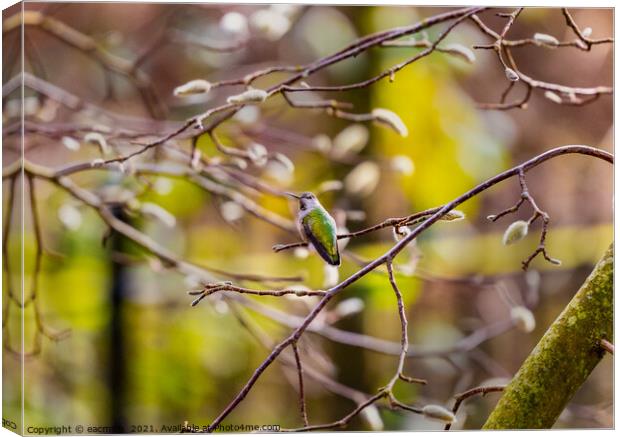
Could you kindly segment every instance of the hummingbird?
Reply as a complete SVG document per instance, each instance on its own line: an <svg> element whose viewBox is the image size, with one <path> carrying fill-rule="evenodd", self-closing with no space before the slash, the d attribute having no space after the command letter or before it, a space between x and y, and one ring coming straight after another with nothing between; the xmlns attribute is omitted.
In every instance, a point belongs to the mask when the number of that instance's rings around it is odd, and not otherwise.
<svg viewBox="0 0 620 437"><path fill-rule="evenodd" d="M302 238L305 242L311 243L321 257L329 264L335 266L339 266L341 262L337 242L337 227L334 219L321 204L315 195L310 192L304 192L299 195L287 192L288 197L289 196L299 200L299 210L296 223L300 234Z"/></svg>

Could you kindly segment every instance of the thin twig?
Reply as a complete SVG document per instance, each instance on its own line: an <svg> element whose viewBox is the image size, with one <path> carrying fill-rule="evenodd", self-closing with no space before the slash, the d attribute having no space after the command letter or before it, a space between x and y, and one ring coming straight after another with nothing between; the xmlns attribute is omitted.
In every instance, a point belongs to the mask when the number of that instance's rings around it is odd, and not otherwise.
<svg viewBox="0 0 620 437"><path fill-rule="evenodd" d="M455 403L451 411L456 415L457 412L461 404L467 399L471 397L476 395L480 395L484 396L488 393L495 392L500 392L505 389L505 385L498 385L494 386L482 386L473 388L466 391L462 393L455 395ZM450 430L452 423L447 423L444 428L444 430Z"/></svg>
<svg viewBox="0 0 620 437"><path fill-rule="evenodd" d="M306 402L304 392L303 375L303 371L302 364L299 353L296 341L291 346L294 353L298 376L299 391L299 395L300 411L304 426L307 427L309 426L308 417L306 409Z"/></svg>

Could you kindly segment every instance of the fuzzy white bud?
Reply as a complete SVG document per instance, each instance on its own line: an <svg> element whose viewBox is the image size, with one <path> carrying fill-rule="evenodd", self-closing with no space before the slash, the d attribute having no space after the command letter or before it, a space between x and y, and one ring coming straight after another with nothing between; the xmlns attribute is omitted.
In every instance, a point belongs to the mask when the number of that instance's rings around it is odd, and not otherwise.
<svg viewBox="0 0 620 437"><path fill-rule="evenodd" d="M332 152L333 157L342 157L359 153L368 143L369 133L367 127L361 124L353 124L344 129L334 138Z"/></svg>
<svg viewBox="0 0 620 437"><path fill-rule="evenodd" d="M166 226L172 229L176 224L176 220L175 216L165 209L158 205L150 202L145 202L140 205L140 210L143 214L148 215L157 219L161 222Z"/></svg>
<svg viewBox="0 0 620 437"><path fill-rule="evenodd" d="M223 15L219 23L220 28L227 33L241 37L245 37L249 31L248 21L245 15L238 12L228 12Z"/></svg>
<svg viewBox="0 0 620 437"><path fill-rule="evenodd" d="M339 280L339 271L337 266L333 266L325 263L324 268L324 278L323 287L330 288L338 284Z"/></svg>
<svg viewBox="0 0 620 437"><path fill-rule="evenodd" d="M361 210L347 210L346 212L346 216L347 220L354 221L362 221L366 220L367 215L365 211Z"/></svg>
<svg viewBox="0 0 620 437"><path fill-rule="evenodd" d="M563 103L563 99L557 94L551 91L547 91L544 93L544 97L553 102L558 104L562 104Z"/></svg>
<svg viewBox="0 0 620 437"><path fill-rule="evenodd" d="M299 4L285 4L279 3L270 5L270 9L275 12L290 18L294 17L298 13L303 6Z"/></svg>
<svg viewBox="0 0 620 437"><path fill-rule="evenodd" d="M438 405L427 405L422 410L423 414L426 418L444 423L454 423L456 420L454 413L442 406Z"/></svg>
<svg viewBox="0 0 620 437"><path fill-rule="evenodd" d="M560 44L559 43L558 39L551 35L546 34L542 33L535 33L534 36L534 40L539 43L552 46L556 46Z"/></svg>
<svg viewBox="0 0 620 437"><path fill-rule="evenodd" d="M74 206L68 203L65 203L59 208L58 213L58 217L60 221L67 229L72 230L77 230L81 226L82 220L82 215L80 211Z"/></svg>
<svg viewBox="0 0 620 437"><path fill-rule="evenodd" d="M401 136L406 138L408 135L408 130L406 126L402 120L397 114L392 111L382 108L374 108L371 113L376 122L388 126Z"/></svg>
<svg viewBox="0 0 620 437"><path fill-rule="evenodd" d="M230 104L241 104L260 103L265 101L268 96L268 94L265 90L253 88L251 88L239 94L227 97L227 102Z"/></svg>
<svg viewBox="0 0 620 437"><path fill-rule="evenodd" d="M393 170L403 175L408 176L412 175L415 171L415 167L414 163L410 157L405 155L395 155L391 160L390 165Z"/></svg>
<svg viewBox="0 0 620 437"><path fill-rule="evenodd" d="M349 298L342 301L335 307L333 311L341 318L347 317L358 313L364 310L365 304L363 300L354 296L353 298Z"/></svg>
<svg viewBox="0 0 620 437"><path fill-rule="evenodd" d="M220 206L220 212L223 218L228 222L234 222L240 219L245 215L245 211L241 205L236 202L232 201L225 201Z"/></svg>
<svg viewBox="0 0 620 437"><path fill-rule="evenodd" d="M519 80L519 77L517 73L513 70L509 68L506 68L505 70L505 74L508 80L515 82Z"/></svg>
<svg viewBox="0 0 620 437"><path fill-rule="evenodd" d="M250 25L268 39L272 41L275 41L281 38L291 27L291 20L284 14L272 9L259 9L250 16Z"/></svg>
<svg viewBox="0 0 620 437"><path fill-rule="evenodd" d="M470 63L474 63L476 59L474 52L470 49L460 44L448 44L442 48L460 56L466 61Z"/></svg>
<svg viewBox="0 0 620 437"><path fill-rule="evenodd" d="M196 79L188 82L175 88L172 93L176 96L184 96L196 94L201 94L208 93L212 87L211 83L205 80L200 79Z"/></svg>
<svg viewBox="0 0 620 437"><path fill-rule="evenodd" d="M344 182L346 191L354 195L365 197L371 194L376 188L380 179L380 170L377 164L371 161L365 161L356 166L346 177Z"/></svg>
<svg viewBox="0 0 620 437"><path fill-rule="evenodd" d="M536 321L534 316L532 312L527 308L523 306L516 306L510 309L510 316L513 323L518 329L526 333L530 333L534 330L536 325Z"/></svg>
<svg viewBox="0 0 620 437"><path fill-rule="evenodd" d="M459 221L465 219L465 215L462 211L458 210L452 210L444 215L441 219L441 220L446 221Z"/></svg>
<svg viewBox="0 0 620 437"><path fill-rule="evenodd" d="M77 140L71 137L67 136L63 136L61 140L62 144L68 149L72 151L76 151L80 149L80 142Z"/></svg>
<svg viewBox="0 0 620 437"><path fill-rule="evenodd" d="M294 249L293 253L296 258L300 259L304 259L308 258L309 254L309 250L305 247L298 247Z"/></svg>
<svg viewBox="0 0 620 437"><path fill-rule="evenodd" d="M340 181L336 180L329 180L321 183L317 189L317 192L322 193L333 191L338 191L342 189L344 184Z"/></svg>
<svg viewBox="0 0 620 437"><path fill-rule="evenodd" d="M248 166L247 161L244 160L244 159L236 157L232 157L231 159L231 163L236 166L240 169L243 170L247 169Z"/></svg>
<svg viewBox="0 0 620 437"><path fill-rule="evenodd" d="M99 147L102 154L105 155L109 154L110 149L105 138L101 133L95 132L88 132L84 137L84 141L97 145Z"/></svg>
<svg viewBox="0 0 620 437"><path fill-rule="evenodd" d="M279 152L274 154L274 160L280 163L287 171L287 172L292 173L295 171L295 166L293 162L285 155Z"/></svg>
<svg viewBox="0 0 620 437"><path fill-rule="evenodd" d="M160 177L155 180L153 187L155 191L158 195L162 195L162 196L170 194L172 191L173 186L171 181L166 178Z"/></svg>
<svg viewBox="0 0 620 437"><path fill-rule="evenodd" d="M583 29L581 33L584 38L587 38L591 36L593 32L593 30L591 27L587 27Z"/></svg>
<svg viewBox="0 0 620 437"><path fill-rule="evenodd" d="M362 410L360 414L369 427L373 431L383 431L384 427L384 424L382 420L378 409L375 405L371 404Z"/></svg>
<svg viewBox="0 0 620 437"><path fill-rule="evenodd" d="M243 125L250 125L255 123L259 120L261 112L260 113L260 108L256 106L251 105L249 106L245 106L235 113L233 118Z"/></svg>
<svg viewBox="0 0 620 437"><path fill-rule="evenodd" d="M259 167L263 167L267 163L268 159L268 152L265 146L261 144L257 143L252 143L247 149L248 157L255 165Z"/></svg>
<svg viewBox="0 0 620 437"><path fill-rule="evenodd" d="M332 141L330 137L324 134L320 134L313 138L312 143L315 149L323 153L327 153L331 150L332 146Z"/></svg>
<svg viewBox="0 0 620 437"><path fill-rule="evenodd" d="M527 236L529 229L529 225L527 221L519 220L514 222L508 227L504 233L502 241L504 245L508 245L513 244L521 240Z"/></svg>

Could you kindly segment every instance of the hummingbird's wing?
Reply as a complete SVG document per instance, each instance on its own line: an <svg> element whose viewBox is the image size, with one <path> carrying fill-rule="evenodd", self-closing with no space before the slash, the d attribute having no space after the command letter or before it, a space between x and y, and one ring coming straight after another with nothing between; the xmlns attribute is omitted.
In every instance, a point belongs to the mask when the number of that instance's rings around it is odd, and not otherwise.
<svg viewBox="0 0 620 437"><path fill-rule="evenodd" d="M337 244L337 233L335 221L327 212L316 208L305 215L301 220L304 233L307 238L313 245L321 257L330 264L336 266L340 265L340 257Z"/></svg>

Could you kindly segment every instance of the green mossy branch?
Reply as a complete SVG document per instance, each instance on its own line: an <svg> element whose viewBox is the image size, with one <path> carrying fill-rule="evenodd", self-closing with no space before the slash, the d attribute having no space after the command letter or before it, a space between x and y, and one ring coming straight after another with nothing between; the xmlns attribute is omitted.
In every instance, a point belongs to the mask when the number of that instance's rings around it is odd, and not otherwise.
<svg viewBox="0 0 620 437"><path fill-rule="evenodd" d="M485 424L483 429L532 429L551 428L572 397L585 381L605 353L600 346L600 339L613 340L613 244L605 254L568 305L547 331L505 390L500 400Z"/></svg>

